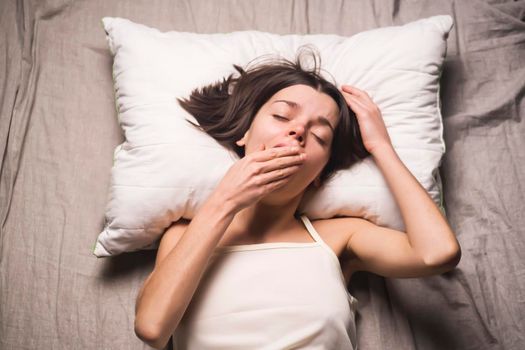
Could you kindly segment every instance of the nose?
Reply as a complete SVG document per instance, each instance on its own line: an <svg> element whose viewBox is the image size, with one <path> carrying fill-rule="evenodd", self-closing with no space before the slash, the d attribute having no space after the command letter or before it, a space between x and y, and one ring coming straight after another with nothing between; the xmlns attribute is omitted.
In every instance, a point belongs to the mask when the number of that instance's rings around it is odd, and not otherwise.
<svg viewBox="0 0 525 350"><path fill-rule="evenodd" d="M296 139L299 144L299 145L303 146L305 141L305 135L304 137L305 131L305 130L303 126L301 125L295 125L288 131L288 135Z"/></svg>

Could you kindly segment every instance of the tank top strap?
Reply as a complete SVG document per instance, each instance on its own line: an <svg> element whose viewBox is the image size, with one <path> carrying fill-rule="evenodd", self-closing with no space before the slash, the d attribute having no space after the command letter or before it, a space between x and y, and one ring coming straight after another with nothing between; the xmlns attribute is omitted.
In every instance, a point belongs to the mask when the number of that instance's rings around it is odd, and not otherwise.
<svg viewBox="0 0 525 350"><path fill-rule="evenodd" d="M319 243L323 244L325 243L315 229L310 221L306 215L301 215L300 217L307 229L307 230L314 240Z"/></svg>

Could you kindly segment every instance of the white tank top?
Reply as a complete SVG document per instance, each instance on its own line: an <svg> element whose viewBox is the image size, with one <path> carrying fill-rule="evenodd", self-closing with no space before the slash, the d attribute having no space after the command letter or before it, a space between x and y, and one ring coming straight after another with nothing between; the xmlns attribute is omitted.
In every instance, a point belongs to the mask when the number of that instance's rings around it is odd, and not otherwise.
<svg viewBox="0 0 525 350"><path fill-rule="evenodd" d="M182 319L173 336L175 350L198 350L219 349L230 350L262 349L266 350L299 349L357 349L355 317L358 300L348 292L339 261L335 253L321 238L307 217L303 215L301 219L315 242L278 242L217 247L209 261L200 283Z"/></svg>

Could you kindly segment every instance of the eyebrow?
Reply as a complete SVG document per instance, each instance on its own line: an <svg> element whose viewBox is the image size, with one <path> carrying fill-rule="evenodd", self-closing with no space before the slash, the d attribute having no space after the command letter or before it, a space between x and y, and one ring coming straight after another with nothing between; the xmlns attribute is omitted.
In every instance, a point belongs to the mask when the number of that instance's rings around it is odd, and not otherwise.
<svg viewBox="0 0 525 350"><path fill-rule="evenodd" d="M327 125L331 130L333 135L335 132L333 126L332 126L327 118L323 116L318 116L318 122L324 125ZM296 109L301 107L300 106L298 103L292 101L286 100L277 100L272 103L281 102L283 102L290 106L291 107Z"/></svg>

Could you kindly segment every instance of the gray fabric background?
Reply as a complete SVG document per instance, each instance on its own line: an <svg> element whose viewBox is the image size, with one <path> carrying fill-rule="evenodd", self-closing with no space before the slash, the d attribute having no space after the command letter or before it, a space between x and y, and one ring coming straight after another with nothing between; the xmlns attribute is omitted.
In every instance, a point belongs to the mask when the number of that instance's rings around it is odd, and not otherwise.
<svg viewBox="0 0 525 350"><path fill-rule="evenodd" d="M102 229L114 147L123 141L115 110L111 71L112 61L100 20L104 16L120 16L166 31L175 30L205 33L252 29L282 34L330 33L350 35L372 28L401 24L438 14L450 14L454 19L442 80L442 105L447 149L441 169L447 215L462 247L462 260L454 271L438 276L416 279L387 279L363 271L354 275L349 289L360 301L357 317L359 349L525 349L525 215L525 127L523 122L525 74L525 1L468 0L284 1L226 1L110 0L74 1L1 0L0 5L0 245L0 349L148 349L133 333L135 295L154 265L155 251L136 252L99 260L92 253L93 242Z"/></svg>

